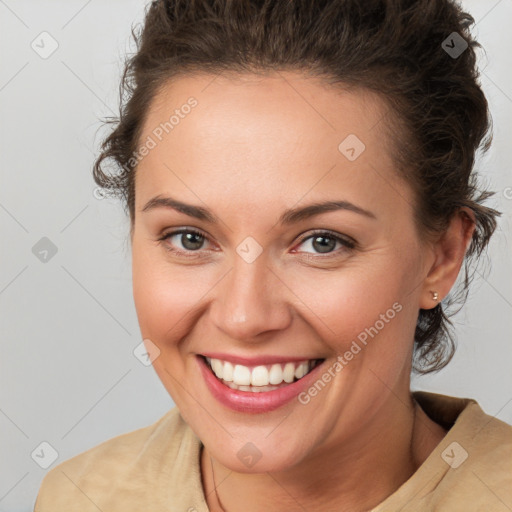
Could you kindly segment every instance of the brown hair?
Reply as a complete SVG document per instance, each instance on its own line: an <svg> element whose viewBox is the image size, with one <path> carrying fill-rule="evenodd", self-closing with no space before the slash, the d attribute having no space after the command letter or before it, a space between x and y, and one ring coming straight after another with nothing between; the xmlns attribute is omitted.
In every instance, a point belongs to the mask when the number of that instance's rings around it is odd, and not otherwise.
<svg viewBox="0 0 512 512"><path fill-rule="evenodd" d="M431 310L420 310L415 335L414 371L424 373L439 370L449 362L455 350L453 333L447 311L457 302L463 304L468 294L470 264L480 256L496 227L497 211L481 205L492 193L479 191L473 169L476 150L488 150L491 140L488 104L478 82L475 49L480 46L468 30L474 20L453 1L445 0L180 0L157 0L148 6L143 24L138 34L132 29L138 51L126 61L120 88L120 116L106 120L115 127L102 144L101 152L94 166L95 183L122 197L134 224L134 186L136 165L131 164L151 101L171 77L194 72L220 72L250 73L285 70L299 71L325 79L326 84L364 88L378 93L388 104L399 129L393 136L395 158L398 170L416 193L416 220L424 235L442 233L454 213L462 207L468 207L475 213L476 227L464 264L464 277L458 294L452 294ZM120 172L111 174L103 171L106 158L113 160Z"/></svg>

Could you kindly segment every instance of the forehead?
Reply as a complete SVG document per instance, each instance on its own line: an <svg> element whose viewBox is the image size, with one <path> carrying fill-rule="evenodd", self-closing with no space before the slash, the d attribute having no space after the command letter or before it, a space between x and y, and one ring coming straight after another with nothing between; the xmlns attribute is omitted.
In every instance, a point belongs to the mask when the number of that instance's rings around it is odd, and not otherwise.
<svg viewBox="0 0 512 512"><path fill-rule="evenodd" d="M184 76L167 83L154 98L148 113L139 143L151 148L138 164L136 179L136 209L151 195L168 193L192 200L197 203L197 198L216 203L221 196L240 203L245 209L261 208L267 199L283 198L288 203L294 203L306 194L314 194L315 199L324 198L337 189L358 196L365 200L396 201L397 178L391 155L390 144L382 129L387 117L386 104L377 95L363 90L345 90L326 85L317 79L307 78L297 73L284 72L273 75L198 75ZM391 196L386 198L383 187L386 182Z"/></svg>

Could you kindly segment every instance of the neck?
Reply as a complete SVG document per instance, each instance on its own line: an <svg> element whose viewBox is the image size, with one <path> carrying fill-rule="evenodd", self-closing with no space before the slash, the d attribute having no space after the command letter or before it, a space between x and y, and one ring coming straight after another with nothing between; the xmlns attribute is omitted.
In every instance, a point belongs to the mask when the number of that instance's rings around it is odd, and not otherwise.
<svg viewBox="0 0 512 512"><path fill-rule="evenodd" d="M251 512L262 510L272 512L286 509L291 511L316 510L343 512L363 511L375 507L391 494L412 475L446 434L445 430L430 419L413 400L410 394L402 401L394 397L380 409L387 412L377 416L375 421L357 433L357 437L343 443L329 443L299 464L284 471L269 473L237 473L230 470L211 457L207 449L203 448L201 456L201 469L206 499L211 512L230 512L240 510Z"/></svg>

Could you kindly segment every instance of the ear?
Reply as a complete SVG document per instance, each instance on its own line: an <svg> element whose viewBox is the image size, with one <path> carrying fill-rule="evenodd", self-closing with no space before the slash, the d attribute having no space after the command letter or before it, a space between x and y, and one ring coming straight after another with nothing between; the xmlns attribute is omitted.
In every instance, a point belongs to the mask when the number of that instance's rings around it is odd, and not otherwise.
<svg viewBox="0 0 512 512"><path fill-rule="evenodd" d="M423 283L423 290L419 305L421 309L432 309L448 294L456 280L463 262L465 254L470 244L476 226L474 213L471 209L463 207L454 214L447 229L432 246L434 261Z"/></svg>

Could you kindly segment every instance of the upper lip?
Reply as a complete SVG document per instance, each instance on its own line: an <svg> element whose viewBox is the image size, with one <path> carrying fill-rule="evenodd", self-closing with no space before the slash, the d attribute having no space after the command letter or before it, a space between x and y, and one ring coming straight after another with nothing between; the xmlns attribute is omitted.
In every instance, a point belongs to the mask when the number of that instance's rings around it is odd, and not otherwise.
<svg viewBox="0 0 512 512"><path fill-rule="evenodd" d="M324 359L319 357L295 356L269 355L262 355L253 357L239 356L233 354L208 352L200 354L201 356L212 359L217 359L229 362L233 364L237 364L250 367L254 366L275 364L291 362L310 361L308 360Z"/></svg>

